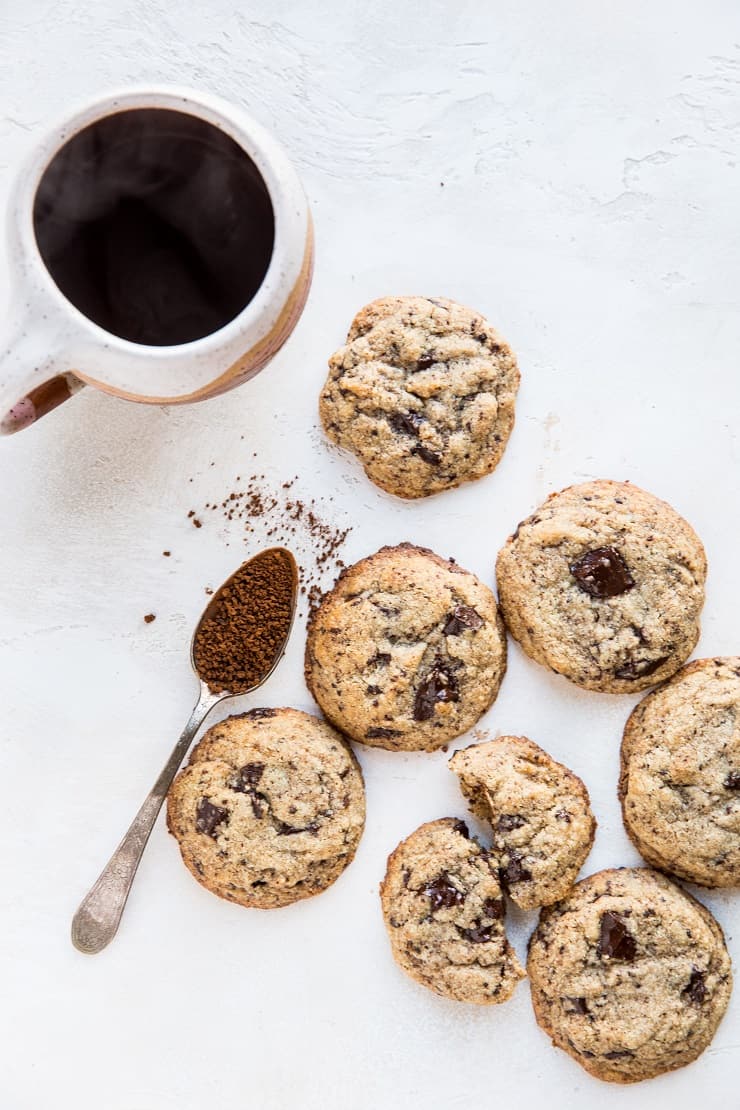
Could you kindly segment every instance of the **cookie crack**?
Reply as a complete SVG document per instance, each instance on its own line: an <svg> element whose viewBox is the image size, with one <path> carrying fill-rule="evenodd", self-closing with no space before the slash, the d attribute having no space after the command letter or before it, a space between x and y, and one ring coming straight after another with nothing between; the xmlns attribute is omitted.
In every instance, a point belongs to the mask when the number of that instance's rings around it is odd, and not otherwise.
<svg viewBox="0 0 740 1110"><path fill-rule="evenodd" d="M234 773L227 781L226 786L235 793L244 794L249 798L253 814L257 820L267 819L270 823L278 836L290 836L305 832L317 835L325 823L320 818L329 819L334 815L333 793L327 783L326 776L321 770L317 775L317 788L320 794L327 796L327 806L321 810L305 825L297 826L284 821L275 815L271 798L258 787L264 773L266 765L254 762L246 764L239 768L235 768ZM345 843L347 843L347 833L345 829Z"/></svg>
<svg viewBox="0 0 740 1110"><path fill-rule="evenodd" d="M344 399L357 406L364 416L371 420L388 422L396 434L404 434L392 425L393 417L403 415L404 408L414 415L422 418L427 428L431 430L440 442L433 444L434 449L445 452L449 449L451 437L461 433L469 435L471 430L465 423L465 412L472 400L489 397L496 403L497 411L502 406L502 396L509 393L499 381L487 379L461 395L447 385L430 396L421 390L420 383L415 380L419 373L415 364L395 364L383 359L377 359L378 366L402 371L403 379L399 382L394 375L390 375L394 387L400 390L400 395L395 398L392 406L385 407L369 398L359 398L354 391L341 384L339 378L334 379L337 390ZM471 356L461 358L435 358L433 364L444 365L449 376L456 368L456 362L466 363ZM451 427L444 423L442 416L455 416ZM366 360L360 360L350 369L357 369L367 364ZM433 405L438 406L441 415L434 417ZM342 368L341 377L347 373L347 368Z"/></svg>

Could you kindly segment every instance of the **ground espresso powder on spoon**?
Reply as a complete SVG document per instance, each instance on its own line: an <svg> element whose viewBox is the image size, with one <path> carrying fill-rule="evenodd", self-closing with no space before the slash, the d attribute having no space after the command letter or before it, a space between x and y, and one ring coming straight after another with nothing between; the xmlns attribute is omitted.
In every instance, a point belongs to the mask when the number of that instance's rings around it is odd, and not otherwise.
<svg viewBox="0 0 740 1110"><path fill-rule="evenodd" d="M193 659L197 673L213 693L227 691L232 694L244 692L259 684L272 668L289 633L292 621L297 583L295 562L288 551L278 548L273 548L258 555L243 565L219 590L208 607L195 634L193 649Z"/></svg>

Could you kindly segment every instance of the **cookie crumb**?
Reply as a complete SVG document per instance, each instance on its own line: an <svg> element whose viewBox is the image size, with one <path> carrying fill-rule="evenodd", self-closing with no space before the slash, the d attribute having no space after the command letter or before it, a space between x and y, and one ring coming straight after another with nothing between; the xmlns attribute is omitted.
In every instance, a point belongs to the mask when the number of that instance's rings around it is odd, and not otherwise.
<svg viewBox="0 0 740 1110"><path fill-rule="evenodd" d="M144 616L144 621L147 625L151 623L156 619L156 615L152 613L149 613Z"/></svg>

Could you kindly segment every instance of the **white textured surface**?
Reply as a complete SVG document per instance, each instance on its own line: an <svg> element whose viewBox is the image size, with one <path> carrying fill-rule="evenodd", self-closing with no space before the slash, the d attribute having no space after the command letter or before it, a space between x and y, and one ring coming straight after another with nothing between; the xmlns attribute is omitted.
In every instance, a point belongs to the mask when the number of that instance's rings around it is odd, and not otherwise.
<svg viewBox="0 0 740 1110"><path fill-rule="evenodd" d="M370 819L356 862L334 889L307 904L268 914L251 913L206 895L187 874L161 824L156 828L116 943L98 958L78 956L67 939L70 915L155 776L194 699L186 644L207 583L216 584L242 556L240 542L215 525L195 531L186 510L231 489L234 474L258 468L278 482L298 471L303 491L335 492L337 519L354 518L349 557L407 538L438 548L491 582L494 554L512 526L552 489L589 476L629 478L675 503L706 542L711 572L699 654L740 651L737 563L740 390L739 250L740 28L735 1L603 5L429 0L427 4L225 2L4 0L0 8L0 184L3 194L35 128L78 98L126 80L173 80L211 89L241 102L284 141L304 180L316 220L318 255L314 289L300 327L269 371L237 393L189 409L142 408L88 392L37 428L1 445L3 727L1 737L0 1104L8 1110L208 1110L227 1107L446 1110L476 1106L718 1108L735 1104L740 1050L740 991L710 1050L691 1068L634 1089L601 1086L550 1045L534 1024L525 983L508 1005L483 1011L440 1001L395 972L384 936L376 892L386 853L424 818L465 811L442 754L410 757L363 751ZM324 449L316 429L316 398L327 360L359 305L385 292L436 292L470 303L489 315L519 353L523 375L517 428L499 471L478 484L418 505L399 504L370 487L353 464ZM513 645L509 673L486 726L528 734L586 778L600 825L588 869L634 862L615 802L618 741L631 701L579 692L526 661ZM301 626L261 701L311 708L301 675ZM725 927L737 960L740 894L705 895ZM533 919L518 915L520 952Z"/></svg>

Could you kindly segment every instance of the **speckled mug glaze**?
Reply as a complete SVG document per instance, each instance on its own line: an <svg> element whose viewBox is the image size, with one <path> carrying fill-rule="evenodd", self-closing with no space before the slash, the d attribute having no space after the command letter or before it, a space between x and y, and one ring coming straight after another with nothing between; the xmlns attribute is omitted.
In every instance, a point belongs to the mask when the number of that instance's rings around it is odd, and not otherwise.
<svg viewBox="0 0 740 1110"><path fill-rule="evenodd" d="M313 233L310 213L299 179L280 145L242 110L214 96L172 87L147 87L113 92L89 103L44 137L19 175L11 199L8 224L12 298L4 333L0 363L0 431L6 435L26 427L88 384L122 398L149 403L190 403L227 391L257 375L292 333L306 302L313 270ZM65 298L44 266L36 243L32 217L34 197L42 175L59 148L80 129L115 112L138 108L172 109L200 117L226 132L244 149L260 171L271 198L275 219L274 249L267 273L255 296L231 322L209 336L179 346L148 346L117 338L88 319Z"/></svg>

